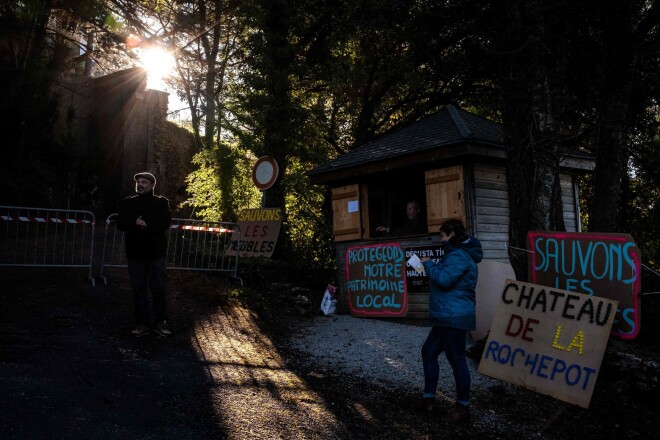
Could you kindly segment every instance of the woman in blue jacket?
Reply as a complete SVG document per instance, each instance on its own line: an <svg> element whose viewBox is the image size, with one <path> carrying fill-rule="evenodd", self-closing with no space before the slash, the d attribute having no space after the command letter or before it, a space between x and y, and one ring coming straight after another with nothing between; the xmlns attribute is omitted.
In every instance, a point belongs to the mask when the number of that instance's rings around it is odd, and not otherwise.
<svg viewBox="0 0 660 440"><path fill-rule="evenodd" d="M452 411L440 419L446 422L469 421L470 375L467 365L466 350L466 339L467 331L475 329L476 323L475 300L475 288L478 276L477 264L482 260L483 254L480 242L475 238L468 236L465 228L461 221L453 219L444 222L440 228L440 237L444 245L444 255L437 263L428 258L421 259L430 281L429 312L430 319L433 326L422 348L422 356L425 380L424 392L420 406L424 411L432 411L439 377L438 357L443 351L452 368L456 385L457 399Z"/></svg>

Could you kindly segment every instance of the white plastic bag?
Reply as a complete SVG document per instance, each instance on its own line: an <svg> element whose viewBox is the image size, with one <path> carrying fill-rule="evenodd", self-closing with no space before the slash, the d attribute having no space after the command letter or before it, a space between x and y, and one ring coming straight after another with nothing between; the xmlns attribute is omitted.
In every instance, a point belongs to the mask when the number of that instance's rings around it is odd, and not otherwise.
<svg viewBox="0 0 660 440"><path fill-rule="evenodd" d="M328 315L336 313L337 306L336 291L336 287L330 284L328 284L324 294L320 309L326 315Z"/></svg>

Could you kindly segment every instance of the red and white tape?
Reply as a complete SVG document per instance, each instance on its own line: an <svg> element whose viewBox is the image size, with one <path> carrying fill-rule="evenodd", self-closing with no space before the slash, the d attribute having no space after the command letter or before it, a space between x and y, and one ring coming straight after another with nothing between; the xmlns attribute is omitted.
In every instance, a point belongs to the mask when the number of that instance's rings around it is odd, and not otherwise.
<svg viewBox="0 0 660 440"><path fill-rule="evenodd" d="M196 226L190 225L185 225L173 224L168 228L173 229L178 229L195 231L212 232L224 233L229 232L233 232L232 229L213 227ZM111 222L116 222L116 220L112 218Z"/></svg>
<svg viewBox="0 0 660 440"><path fill-rule="evenodd" d="M1 215L0 219L4 221L16 221L27 222L50 223L80 224L89 224L93 222L86 220L82 220L66 218L64 219L49 217L44 218L42 217L20 216L7 216Z"/></svg>
<svg viewBox="0 0 660 440"><path fill-rule="evenodd" d="M230 229L214 227L193 226L191 225L171 225L169 229L178 229L195 231L212 232L220 232L218 233L232 232L232 230Z"/></svg>

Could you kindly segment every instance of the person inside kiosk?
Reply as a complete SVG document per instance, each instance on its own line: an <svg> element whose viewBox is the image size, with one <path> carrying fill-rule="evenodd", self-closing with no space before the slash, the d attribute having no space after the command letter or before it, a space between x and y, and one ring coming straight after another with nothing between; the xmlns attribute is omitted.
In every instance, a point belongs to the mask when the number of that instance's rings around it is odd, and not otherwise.
<svg viewBox="0 0 660 440"><path fill-rule="evenodd" d="M406 206L406 216L407 218L404 224L397 228L392 228L384 226L380 226L376 228L377 232L382 233L388 236L402 236L423 234L427 234L427 228L426 221L421 213L421 205L416 200L410 200Z"/></svg>

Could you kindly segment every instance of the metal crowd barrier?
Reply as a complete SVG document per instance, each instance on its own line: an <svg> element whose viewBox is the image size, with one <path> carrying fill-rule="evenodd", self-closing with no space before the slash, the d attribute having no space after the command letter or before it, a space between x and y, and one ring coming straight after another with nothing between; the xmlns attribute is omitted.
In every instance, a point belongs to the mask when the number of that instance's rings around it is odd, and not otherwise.
<svg viewBox="0 0 660 440"><path fill-rule="evenodd" d="M224 272L243 283L242 279L237 275L239 256L238 248L232 252L229 246L233 240L240 240L240 228L237 223L223 222L213 222L201 220L174 218L168 231L167 262L167 269L178 270ZM127 264L124 249L125 233L116 229L116 221L117 213L107 216L106 222L103 246L100 277L103 282L107 282L105 275L105 268L126 268Z"/></svg>
<svg viewBox="0 0 660 440"><path fill-rule="evenodd" d="M89 281L95 285L92 275L93 245L95 229L95 217L93 212L70 210L7 206L0 206L0 266L50 267L87 268Z"/></svg>

